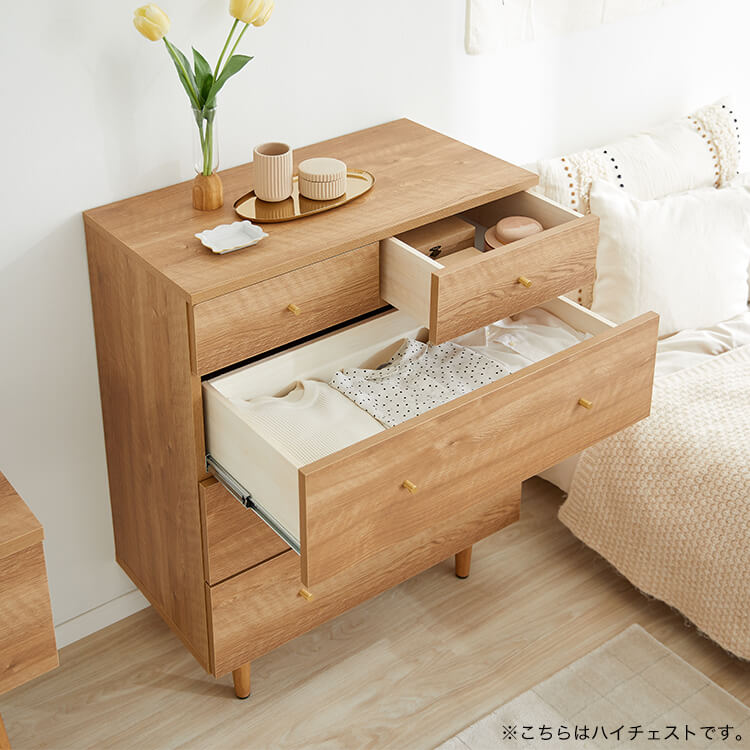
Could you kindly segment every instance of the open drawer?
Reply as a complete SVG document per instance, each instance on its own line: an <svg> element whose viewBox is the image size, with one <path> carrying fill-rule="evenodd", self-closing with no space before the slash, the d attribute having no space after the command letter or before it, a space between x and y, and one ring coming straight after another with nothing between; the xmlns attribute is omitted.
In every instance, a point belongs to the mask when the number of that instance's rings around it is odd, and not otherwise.
<svg viewBox="0 0 750 750"><path fill-rule="evenodd" d="M527 192L520 192L479 207L462 215L483 230L506 216L521 215L533 217L542 224L545 231L487 252L470 247L439 260L434 260L393 236L380 242L380 292L383 299L411 316L428 329L430 343L442 343L509 315L536 306L549 299L569 292L594 280L599 218L592 215L584 216L540 196Z"/></svg>
<svg viewBox="0 0 750 750"><path fill-rule="evenodd" d="M243 401L252 397L285 394L297 379L328 380L340 367L373 367L383 362L404 336L426 336L426 332L400 311L386 313L212 379L203 383L207 447L210 466L227 487L266 520L301 557L301 579L310 587L425 532L481 502L498 487L512 486L649 414L659 316L649 312L619 327L562 297L539 305L576 329L593 335L587 340L423 414L300 468L243 419Z"/></svg>

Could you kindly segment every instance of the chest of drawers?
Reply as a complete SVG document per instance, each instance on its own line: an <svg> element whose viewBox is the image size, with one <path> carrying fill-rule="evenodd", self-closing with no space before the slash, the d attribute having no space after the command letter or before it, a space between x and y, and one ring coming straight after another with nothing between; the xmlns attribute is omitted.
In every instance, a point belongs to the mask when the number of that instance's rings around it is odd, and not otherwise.
<svg viewBox="0 0 750 750"><path fill-rule="evenodd" d="M44 532L42 526L2 473L0 473L0 694L13 689L56 667L58 660L43 545ZM0 716L0 750L8 750L10 745Z"/></svg>
<svg viewBox="0 0 750 750"><path fill-rule="evenodd" d="M332 154L377 176L371 193L336 211L269 228L270 237L253 249L215 257L193 238L194 232L235 219L230 205L209 214L191 209L188 182L84 213L117 560L206 670L217 676L233 671L237 695L249 694L249 661L299 634L456 553L458 575L467 576L472 544L519 518L522 480L649 414L658 318L651 313L617 327L560 296L594 278L597 217L584 217L526 191L536 183L535 175L405 119L298 150L297 159ZM579 345L300 468L247 427L232 410L232 395L304 377L320 377L351 350L376 352L408 331L439 344L503 317L539 305L592 336ZM470 247L434 260L395 236L454 215L480 228L514 213L535 216L545 228L540 234L484 254ZM252 184L252 164L223 172L226 196L243 195Z"/></svg>

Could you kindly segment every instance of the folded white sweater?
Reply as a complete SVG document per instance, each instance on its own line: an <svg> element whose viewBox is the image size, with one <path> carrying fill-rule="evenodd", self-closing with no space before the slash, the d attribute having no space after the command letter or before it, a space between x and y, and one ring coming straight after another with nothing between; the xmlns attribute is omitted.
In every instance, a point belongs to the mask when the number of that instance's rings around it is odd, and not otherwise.
<svg viewBox="0 0 750 750"><path fill-rule="evenodd" d="M312 380L305 380L296 383L295 387L283 397L261 396L245 402L243 408L247 420L265 439L283 452L299 468L384 430L383 426L349 399L325 383Z"/></svg>

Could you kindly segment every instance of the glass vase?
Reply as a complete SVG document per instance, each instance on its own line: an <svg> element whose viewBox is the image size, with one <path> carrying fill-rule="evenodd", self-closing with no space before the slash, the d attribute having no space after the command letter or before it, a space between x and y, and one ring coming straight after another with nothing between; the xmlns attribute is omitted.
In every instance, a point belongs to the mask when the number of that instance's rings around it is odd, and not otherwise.
<svg viewBox="0 0 750 750"><path fill-rule="evenodd" d="M194 167L197 174L193 184L193 207L200 210L214 210L223 206L223 187L220 179L216 172L219 163L218 152L218 137L216 121L216 107L200 109L193 108L193 115L196 126L194 130Z"/></svg>
<svg viewBox="0 0 750 750"><path fill-rule="evenodd" d="M194 167L197 174L208 176L218 169L219 159L218 136L216 118L216 107L208 109L192 109L196 127L193 140Z"/></svg>

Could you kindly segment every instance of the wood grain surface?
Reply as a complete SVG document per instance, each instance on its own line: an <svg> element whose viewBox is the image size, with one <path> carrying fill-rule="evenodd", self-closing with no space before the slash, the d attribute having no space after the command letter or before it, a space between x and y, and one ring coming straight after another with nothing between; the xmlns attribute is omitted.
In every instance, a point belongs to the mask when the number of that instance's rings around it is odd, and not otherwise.
<svg viewBox="0 0 750 750"><path fill-rule="evenodd" d="M163 276L195 304L451 215L537 184L538 176L408 120L402 119L294 150L294 163L315 156L336 156L353 168L370 170L377 180L371 192L334 212L266 227L270 236L251 249L220 256L203 247L193 234L217 225L238 220L231 204L253 187L253 166L249 164L220 172L226 197L223 208L205 213L191 207L192 180L85 212L86 219L129 247L148 272Z"/></svg>
<svg viewBox="0 0 750 750"><path fill-rule="evenodd" d="M43 547L41 542L37 542L0 560L0 694L30 680L57 666L58 660Z"/></svg>
<svg viewBox="0 0 750 750"><path fill-rule="evenodd" d="M377 748L431 749L470 724L636 623L740 700L750 704L750 664L733 658L690 626L665 604L641 595L601 557L583 545L556 519L562 492L537 478L525 483L521 521L475 545L471 577L462 581L453 576L453 560L447 560L377 597L321 625L253 662L253 694L248 701L235 700L229 674L218 682L204 672L150 607L61 650L61 668L0 697L0 704L11 738L20 750L103 748L110 750L229 750L287 750Z"/></svg>
<svg viewBox="0 0 750 750"><path fill-rule="evenodd" d="M424 254L430 242L423 241L426 227L381 241L381 296L393 306L406 312L430 329L430 343L443 343L512 314L518 313L591 282L594 278L598 235L598 216L582 216L539 196L523 191L467 211L464 215L481 226L493 226L500 218L510 215L528 215L539 220L544 229L539 233L484 253L467 246L466 238L456 252L434 260ZM461 218L453 217L452 221L466 224Z"/></svg>
<svg viewBox="0 0 750 750"><path fill-rule="evenodd" d="M0 559L15 552L42 541L44 537L42 526L29 508L16 492L4 475L0 472Z"/></svg>
<svg viewBox="0 0 750 750"><path fill-rule="evenodd" d="M300 634L420 572L517 520L519 516L521 488L517 485L503 490L492 487L468 507L457 509L449 518L431 522L428 528L396 542L364 563L312 588L313 599L308 601L300 595L300 559L292 550L207 590L212 614L214 657L214 673L220 676L282 644Z"/></svg>
<svg viewBox="0 0 750 750"><path fill-rule="evenodd" d="M208 640L198 487L199 470L195 463L203 455L201 406L198 376L192 376L187 304L171 285L148 273L134 257L87 219L86 234L111 504L117 560L147 597L158 608L202 664L208 668Z"/></svg>
<svg viewBox="0 0 750 750"><path fill-rule="evenodd" d="M193 308L196 352L198 373L203 375L374 310L382 305L379 290L379 250L377 242L197 305Z"/></svg>
<svg viewBox="0 0 750 750"><path fill-rule="evenodd" d="M42 526L2 473L0 473L0 693L20 685L57 666L58 660L45 561L42 541L44 536ZM4 730L0 725L0 748L3 740Z"/></svg>
<svg viewBox="0 0 750 750"><path fill-rule="evenodd" d="M223 485L212 478L202 481L200 487L201 511L203 526L206 581L213 584L256 565L289 549L288 545L279 538L253 511L246 508L225 489Z"/></svg>
<svg viewBox="0 0 750 750"><path fill-rule="evenodd" d="M442 343L495 321L538 305L545 301L568 292L594 280L598 233L598 216L588 215L501 248L476 256L465 262L432 273L430 320L430 343ZM517 281L522 276L530 278L532 285L529 289Z"/></svg>
<svg viewBox="0 0 750 750"><path fill-rule="evenodd" d="M648 415L650 409L658 316L650 312L557 354L300 469L302 581L310 587L423 530L426 518L439 522L470 506L474 497L483 498L491 487L519 482ZM577 404L581 396L594 402L595 409L584 409ZM419 492L411 495L403 486L405 479L415 484Z"/></svg>

